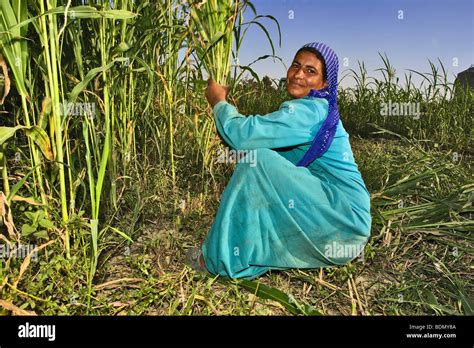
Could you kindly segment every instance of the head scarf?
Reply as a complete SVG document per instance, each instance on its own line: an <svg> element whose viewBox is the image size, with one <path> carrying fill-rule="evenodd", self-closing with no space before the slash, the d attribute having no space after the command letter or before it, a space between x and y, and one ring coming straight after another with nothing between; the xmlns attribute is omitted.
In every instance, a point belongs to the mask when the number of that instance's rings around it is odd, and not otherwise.
<svg viewBox="0 0 474 348"><path fill-rule="evenodd" d="M305 45L302 47L311 47L317 50L324 57L327 76L328 87L318 90L312 89L307 96L314 97L323 98L327 100L329 105L328 115L324 123L316 135L310 147L297 165L306 167L316 159L320 157L329 149L335 134L339 120L339 115L337 103L337 77L339 64L337 56L331 48L323 43L313 42Z"/></svg>

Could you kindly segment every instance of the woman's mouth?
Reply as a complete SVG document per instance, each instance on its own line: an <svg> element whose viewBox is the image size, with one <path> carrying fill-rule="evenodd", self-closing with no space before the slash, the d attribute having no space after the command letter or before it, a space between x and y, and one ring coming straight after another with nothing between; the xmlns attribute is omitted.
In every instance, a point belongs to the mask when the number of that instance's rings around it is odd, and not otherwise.
<svg viewBox="0 0 474 348"><path fill-rule="evenodd" d="M289 85L291 86L302 87L304 87L302 85L297 83L293 81L290 81Z"/></svg>

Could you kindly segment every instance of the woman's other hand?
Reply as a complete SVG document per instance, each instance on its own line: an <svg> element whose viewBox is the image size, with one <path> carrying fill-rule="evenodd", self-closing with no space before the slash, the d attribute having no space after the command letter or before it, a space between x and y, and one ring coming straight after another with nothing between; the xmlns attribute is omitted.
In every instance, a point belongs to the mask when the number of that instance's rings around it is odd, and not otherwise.
<svg viewBox="0 0 474 348"><path fill-rule="evenodd" d="M219 102L226 99L229 92L230 87L220 85L213 80L212 79L208 79L207 84L207 88L205 94L207 100L212 107L213 107Z"/></svg>

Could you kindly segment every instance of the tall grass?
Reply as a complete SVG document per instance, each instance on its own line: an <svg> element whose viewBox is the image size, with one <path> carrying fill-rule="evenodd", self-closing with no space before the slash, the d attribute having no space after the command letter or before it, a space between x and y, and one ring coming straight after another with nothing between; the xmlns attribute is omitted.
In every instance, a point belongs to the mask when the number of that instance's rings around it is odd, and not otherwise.
<svg viewBox="0 0 474 348"><path fill-rule="evenodd" d="M163 169L162 175L170 176L174 195L169 199L176 206L180 194L176 172L177 149L191 148L197 154L196 163L201 164L203 177L210 171L215 132L205 104L189 104L190 96L202 96L204 84L202 66L223 84L230 78L230 58L238 55L234 32L238 28L238 48L243 40L240 30L255 22L268 34L250 3L241 1L227 2L211 0L197 12L198 4L167 0L155 2L125 0L67 1L39 1L31 4L19 0L11 2L2 2L0 19L1 51L12 72L6 79L15 86L7 100L6 110L10 119L1 133L9 134L1 144L2 180L7 196L10 190L9 159L16 155L15 148L21 149L23 139L14 133L21 128L27 136L29 163L21 162L27 171L34 171L32 176L19 181L15 187L16 199L33 204L26 209L42 209L55 220L55 226L48 228L48 238L54 238L57 231L67 259L80 252L86 258L89 299L92 294L92 285L107 233L116 233L129 241L131 230L126 233L114 227L118 221L117 214L124 204L122 197L129 190L140 190L133 181L144 180L140 172L147 163L154 163ZM242 16L246 6L251 6L255 16L253 21L244 23ZM206 36L206 30L213 40L196 42L196 38ZM193 133L191 145L187 135ZM269 41L274 55L273 43Z"/></svg>
<svg viewBox="0 0 474 348"><path fill-rule="evenodd" d="M266 113L275 110L288 96L286 92L263 87L259 82L245 81L245 73L259 80L251 66L258 61L275 57L275 46L266 24L276 25L280 42L280 29L275 17L257 14L255 7L248 1L227 1L215 0L186 2L166 0L152 2L128 0L60 1L55 0L30 2L17 0L0 2L0 49L10 73L2 78L13 85L1 108L0 129L2 188L13 211L18 239L10 241L42 244L48 251L48 262L36 267L40 278L49 276L50 264L58 265L67 283L86 298L85 311L90 313L95 299L95 283L111 254L135 240L144 222L143 207L157 203L159 211L178 216L177 202L189 202L190 191L199 192L199 213L203 214L209 197L231 172L231 167L215 164L215 152L221 145L211 117L211 110L203 97L206 77L210 76L220 83L232 86L230 98L245 113ZM403 89L393 81L393 68L383 56L382 81L369 77L362 63L360 73L353 73L358 86L341 92L340 109L344 124L352 135L373 136L373 123L412 138L426 139L458 149L465 149L468 143L466 130L472 121L472 100L467 97L453 99L444 90L451 87L434 69L427 77L424 90L409 83ZM246 65L239 61L239 51L250 27L257 25L268 39L269 53ZM421 102L425 108L420 120L380 117L380 103L388 100ZM17 299L18 294L12 284L20 284L22 264L9 261L0 288L9 298ZM441 204L461 204L471 192L465 187L459 195L441 203L430 200L422 203L435 215ZM381 218L399 219L401 212L387 210ZM61 282L50 285L57 296L62 296ZM156 185L152 194L143 190L151 185ZM419 220L420 224L431 224L434 220ZM418 210L412 208L417 219L422 218ZM161 214L158 219L170 218Z"/></svg>
<svg viewBox="0 0 474 348"><path fill-rule="evenodd" d="M191 31L194 34L194 43L199 60L204 66L210 77L220 84L227 84L230 69L233 40L233 32L237 16L244 2L231 0L232 1L220 0L209 0L202 2L194 1L190 8L190 12L192 19L191 23L195 30Z"/></svg>
<svg viewBox="0 0 474 348"><path fill-rule="evenodd" d="M354 79L356 86L341 90L339 102L343 122L352 135L369 136L377 130L370 124L375 124L407 137L414 139L423 140L432 146L442 146L457 152L468 151L472 148L472 134L474 102L474 95L467 87L456 86L448 80L448 72L440 60L438 68L433 62L429 61L430 73L422 73L412 70L405 74L405 80L403 85L395 76L395 69L391 64L387 56L379 54L382 60L383 67L377 69L382 75L381 79L369 75L363 62L359 62L358 70L349 69L344 77ZM396 115L386 116L381 112L383 103L390 103L395 104L411 103L419 105L420 115ZM414 73L422 77L422 81L419 86L414 86L412 79Z"/></svg>

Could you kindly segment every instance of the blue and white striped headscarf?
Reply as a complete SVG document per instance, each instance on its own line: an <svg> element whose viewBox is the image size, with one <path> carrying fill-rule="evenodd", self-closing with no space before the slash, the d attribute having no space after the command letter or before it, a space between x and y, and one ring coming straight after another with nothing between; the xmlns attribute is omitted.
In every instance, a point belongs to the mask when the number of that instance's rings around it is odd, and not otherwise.
<svg viewBox="0 0 474 348"><path fill-rule="evenodd" d="M312 47L322 54L325 62L328 87L318 90L312 89L308 95L308 96L313 97L323 98L327 100L329 104L328 115L323 125L318 132L313 141L310 147L303 157L298 163L297 166L302 166L306 167L316 159L322 156L329 148L335 135L339 119L339 115L337 103L337 78L339 65L337 56L333 50L328 46L322 43L316 42L305 44L303 47Z"/></svg>

